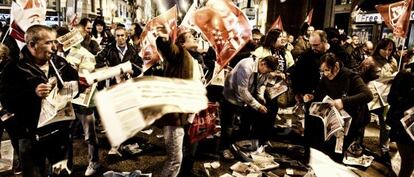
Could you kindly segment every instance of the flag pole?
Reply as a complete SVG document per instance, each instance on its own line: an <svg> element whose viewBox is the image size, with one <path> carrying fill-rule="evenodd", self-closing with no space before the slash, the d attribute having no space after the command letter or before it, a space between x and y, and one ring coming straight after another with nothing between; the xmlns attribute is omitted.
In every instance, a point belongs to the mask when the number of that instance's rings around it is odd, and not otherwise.
<svg viewBox="0 0 414 177"><path fill-rule="evenodd" d="M3 44L5 39L8 34L9 36L8 32L9 34L10 28L8 28L8 29L3 37L2 41L0 42Z"/></svg>
<svg viewBox="0 0 414 177"><path fill-rule="evenodd" d="M402 42L402 49L400 53L400 57L398 65L398 69L397 72L399 72L401 68L402 63L402 59L405 45L405 42L406 38L399 38L399 42Z"/></svg>

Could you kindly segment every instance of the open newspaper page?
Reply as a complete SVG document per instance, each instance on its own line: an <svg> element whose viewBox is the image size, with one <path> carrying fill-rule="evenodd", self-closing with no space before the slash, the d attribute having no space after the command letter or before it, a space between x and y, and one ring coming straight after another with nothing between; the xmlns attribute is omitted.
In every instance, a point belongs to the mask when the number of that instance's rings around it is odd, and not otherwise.
<svg viewBox="0 0 414 177"><path fill-rule="evenodd" d="M121 75L128 72L132 72L132 65L130 61L128 61L121 64L111 67L107 67L98 69L91 73L83 73L83 75L85 78L87 82L87 83L92 85L93 83L101 81L114 77Z"/></svg>
<svg viewBox="0 0 414 177"><path fill-rule="evenodd" d="M63 45L63 49L64 51L68 51L70 48L79 44L83 41L83 38L80 32L75 28L70 32L58 38L57 39L58 42Z"/></svg>
<svg viewBox="0 0 414 177"><path fill-rule="evenodd" d="M91 101L94 94L95 94L96 90L97 83L94 83L93 85L85 89L85 91L83 93L79 94L79 96L71 102L74 104L80 105L86 107L90 107L94 105L92 104L91 106Z"/></svg>
<svg viewBox="0 0 414 177"><path fill-rule="evenodd" d="M97 93L95 97L95 102L104 125L107 131L108 138L112 146L119 145L127 139L133 136L141 130L150 125L156 120L168 113L197 113L202 110L207 108L207 104L206 89L200 81L187 80L157 77L140 77L118 84L111 88L103 90Z"/></svg>
<svg viewBox="0 0 414 177"><path fill-rule="evenodd" d="M400 120L404 128L413 141L414 141L414 106L406 111L405 112L405 116Z"/></svg>
<svg viewBox="0 0 414 177"><path fill-rule="evenodd" d="M322 121L325 129L324 131L325 141L329 140L335 133L341 130L344 130L344 125L345 123L342 116L336 108L329 103L329 102L334 101L328 96L326 96L323 100L322 102L313 102L310 107L309 109L310 115L321 118ZM346 111L343 111L344 116L351 117L347 114L345 115ZM350 120L349 123L350 125Z"/></svg>
<svg viewBox="0 0 414 177"><path fill-rule="evenodd" d="M266 91L269 95L271 100L275 98L281 94L287 91L288 89L288 87L286 83L287 82L281 81L277 83L270 87L266 87Z"/></svg>
<svg viewBox="0 0 414 177"><path fill-rule="evenodd" d="M344 134L347 135L348 135L349 129L352 121L352 117L343 109L338 111L342 120L343 120L343 124Z"/></svg>
<svg viewBox="0 0 414 177"><path fill-rule="evenodd" d="M84 73L89 73L95 69L96 62L95 60L95 56L83 47L72 47L69 53L66 57L65 59L78 71L80 77L84 77ZM94 94L96 89L97 83L93 83L90 87L86 88L84 92L80 93L78 97L72 101L72 103L86 107L93 107L93 103L91 106L91 100Z"/></svg>
<svg viewBox="0 0 414 177"><path fill-rule="evenodd" d="M73 107L71 102L78 92L78 85L77 81L64 82L64 86L61 90L56 85L50 92L49 96L42 100L41 106L41 110L38 123L38 128L42 127L49 124L60 121L71 120L75 120L75 115Z"/></svg>
<svg viewBox="0 0 414 177"><path fill-rule="evenodd" d="M368 103L368 106L369 110L374 110L388 105L387 97L389 93L391 85L391 82L394 77L395 76L391 76L391 77L382 78L372 81L367 84L368 87L371 91L373 95L373 99L372 101Z"/></svg>

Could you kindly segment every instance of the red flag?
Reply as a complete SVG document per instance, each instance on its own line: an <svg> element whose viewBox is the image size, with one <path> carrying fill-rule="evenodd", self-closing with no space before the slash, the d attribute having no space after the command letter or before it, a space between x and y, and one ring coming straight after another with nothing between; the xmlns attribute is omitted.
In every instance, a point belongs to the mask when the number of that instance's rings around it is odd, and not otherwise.
<svg viewBox="0 0 414 177"><path fill-rule="evenodd" d="M309 12L304 22L308 24L310 26L312 21L313 13L313 7Z"/></svg>
<svg viewBox="0 0 414 177"><path fill-rule="evenodd" d="M273 29L279 29L283 31L283 25L282 20L280 15L279 15L275 22L274 22L269 30L269 31Z"/></svg>
<svg viewBox="0 0 414 177"><path fill-rule="evenodd" d="M194 21L196 25L199 28L215 50L217 54L217 61L222 67L226 65L249 40L251 37L251 28L248 20L244 13L234 5L231 1L223 0L209 0L205 6L195 11L194 16Z"/></svg>
<svg viewBox="0 0 414 177"><path fill-rule="evenodd" d="M393 30L393 34L398 37L405 38L408 32L408 28L410 15L413 4L413 0L404 0L406 1L401 1L394 3L381 5L377 5L375 6L376 8L383 18L385 23L388 27L389 28Z"/></svg>
<svg viewBox="0 0 414 177"><path fill-rule="evenodd" d="M140 56L144 59L145 63L144 67L144 71L149 68L154 64L160 59L156 47L156 38L155 34L157 26L163 25L166 29L170 37L172 42L174 42L177 36L177 10L176 5L164 13L154 18L147 23L140 37L142 44L142 48L140 52Z"/></svg>

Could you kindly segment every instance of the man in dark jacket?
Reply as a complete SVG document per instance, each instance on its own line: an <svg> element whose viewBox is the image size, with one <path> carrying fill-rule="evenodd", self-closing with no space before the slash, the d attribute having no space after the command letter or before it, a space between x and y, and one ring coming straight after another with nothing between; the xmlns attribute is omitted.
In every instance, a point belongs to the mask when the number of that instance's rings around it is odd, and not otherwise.
<svg viewBox="0 0 414 177"><path fill-rule="evenodd" d="M96 61L96 68L101 68L107 66L111 67L116 66L122 63L129 61L131 62L133 70L132 77L135 77L141 74L142 66L143 62L141 58L138 54L138 51L131 45L126 42L128 37L125 28L120 27L115 30L115 35L116 43L109 45L104 49L95 57ZM111 80L111 85L116 83L125 78L116 78Z"/></svg>
<svg viewBox="0 0 414 177"><path fill-rule="evenodd" d="M61 149L66 147L69 138L68 131L69 126L67 121L53 123L37 129L41 110L42 100L48 96L53 87L49 82L49 78L60 75L64 82L57 81L56 87L60 89L67 85L67 81L78 81L78 73L62 58L55 56L56 48L56 32L47 26L35 25L26 30L26 45L22 50L22 58L17 61L13 61L5 67L1 78L0 93L0 98L5 108L14 114L18 124L15 128L19 141L19 152L21 159L23 170L23 176L33 176L37 177L48 176L44 173L46 170L46 157L51 165L59 161L64 159L66 150Z"/></svg>

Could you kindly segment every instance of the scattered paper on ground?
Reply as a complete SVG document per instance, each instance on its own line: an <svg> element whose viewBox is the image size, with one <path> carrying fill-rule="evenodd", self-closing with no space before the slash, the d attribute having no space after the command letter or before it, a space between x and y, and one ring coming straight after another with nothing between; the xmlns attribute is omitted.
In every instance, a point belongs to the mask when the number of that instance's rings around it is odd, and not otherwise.
<svg viewBox="0 0 414 177"><path fill-rule="evenodd" d="M6 140L1 142L1 149L0 154L1 152L0 167L0 172L4 172L7 171L12 170L13 159L14 151L10 140Z"/></svg>
<svg viewBox="0 0 414 177"><path fill-rule="evenodd" d="M310 160L309 164L312 168L314 171L316 176L321 177L331 177L336 176L357 177L359 176L346 167L342 165L335 162L331 159L325 154L315 149L311 148Z"/></svg>

